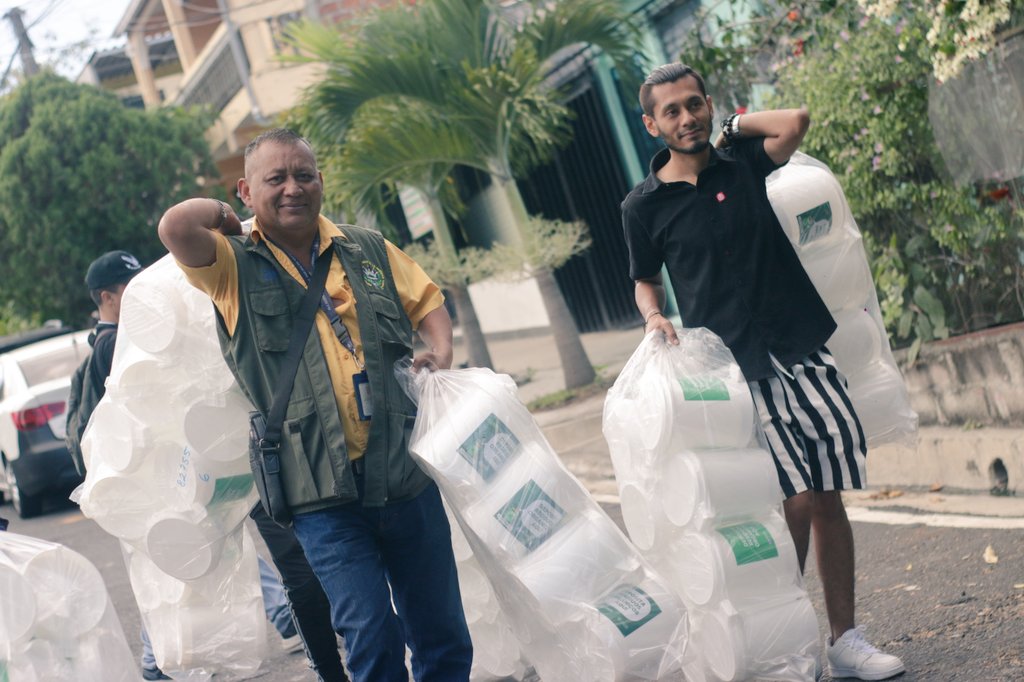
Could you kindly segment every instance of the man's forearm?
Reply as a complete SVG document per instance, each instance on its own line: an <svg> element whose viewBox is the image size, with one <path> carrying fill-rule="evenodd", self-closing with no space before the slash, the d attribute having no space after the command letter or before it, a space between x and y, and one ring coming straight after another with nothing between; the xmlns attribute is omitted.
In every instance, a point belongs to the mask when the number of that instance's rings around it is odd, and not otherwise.
<svg viewBox="0 0 1024 682"><path fill-rule="evenodd" d="M663 314L666 298L665 288L660 281L648 280L638 280L635 284L635 299L637 307L646 324L655 315Z"/></svg>
<svg viewBox="0 0 1024 682"><path fill-rule="evenodd" d="M417 330L420 337L427 346L437 369L450 369L453 358L453 336L451 320L446 307L442 305L433 310L421 319Z"/></svg>
<svg viewBox="0 0 1024 682"><path fill-rule="evenodd" d="M241 234L241 226L235 213L224 202L203 198L192 198L184 201L172 207L165 212L158 226L158 233L161 240L178 261L190 267L200 267L212 264L216 256L216 241L212 234L215 230L225 234Z"/></svg>

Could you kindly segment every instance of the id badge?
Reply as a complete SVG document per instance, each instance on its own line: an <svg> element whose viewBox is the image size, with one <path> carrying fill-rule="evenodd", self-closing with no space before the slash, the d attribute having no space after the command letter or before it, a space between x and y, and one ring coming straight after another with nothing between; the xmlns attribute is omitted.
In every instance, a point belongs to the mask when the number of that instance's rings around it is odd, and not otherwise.
<svg viewBox="0 0 1024 682"><path fill-rule="evenodd" d="M362 372L353 375L353 382L359 419L362 421L370 420L372 416L372 394L367 373L364 369Z"/></svg>

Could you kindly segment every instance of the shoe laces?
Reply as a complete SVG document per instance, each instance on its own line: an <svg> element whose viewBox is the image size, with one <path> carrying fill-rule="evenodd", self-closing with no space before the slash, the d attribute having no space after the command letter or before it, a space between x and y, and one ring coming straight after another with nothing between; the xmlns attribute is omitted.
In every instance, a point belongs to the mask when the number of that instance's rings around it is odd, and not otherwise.
<svg viewBox="0 0 1024 682"><path fill-rule="evenodd" d="M849 632L849 636L847 640L847 644L850 648L862 653L869 654L879 653L880 650L867 641L864 634L863 626L857 626Z"/></svg>

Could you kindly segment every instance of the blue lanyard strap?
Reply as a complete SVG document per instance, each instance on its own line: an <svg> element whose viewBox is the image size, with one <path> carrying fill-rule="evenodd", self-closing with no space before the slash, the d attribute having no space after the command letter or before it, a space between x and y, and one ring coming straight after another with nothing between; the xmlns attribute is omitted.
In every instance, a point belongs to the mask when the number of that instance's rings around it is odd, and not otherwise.
<svg viewBox="0 0 1024 682"><path fill-rule="evenodd" d="M319 306L326 314L339 341L352 355L356 362L360 365L351 336L334 307L331 299L325 288L321 293ZM287 255L308 286L312 277L311 272L306 269L301 262L288 251L275 242L271 241ZM317 234L311 248L311 267L315 268L319 250L320 240ZM332 257L329 252L326 257Z"/></svg>

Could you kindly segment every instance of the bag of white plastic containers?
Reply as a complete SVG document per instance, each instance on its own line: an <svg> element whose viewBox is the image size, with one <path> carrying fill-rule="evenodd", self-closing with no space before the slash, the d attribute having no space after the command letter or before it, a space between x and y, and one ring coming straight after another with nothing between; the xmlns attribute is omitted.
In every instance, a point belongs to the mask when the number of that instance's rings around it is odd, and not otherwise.
<svg viewBox="0 0 1024 682"><path fill-rule="evenodd" d="M410 449L420 466L436 481L498 601L526 659L544 681L579 680L600 681L677 679L687 641L687 613L678 595L649 566L577 480L565 469L516 393L512 378L483 369L449 370L411 374L407 367L395 369L419 407ZM476 652L503 645L497 641L479 641L471 624ZM464 595L470 621L475 619L472 596Z"/></svg>
<svg viewBox="0 0 1024 682"><path fill-rule="evenodd" d="M114 359L105 395L93 413L81 443L88 472L78 500L84 514L122 542L133 589L160 668L168 672L191 671L193 677L222 672L249 674L258 668L264 655L266 621L262 604L254 544L242 524L258 499L248 461L248 414L250 407L224 363L218 344L213 306L207 296L190 285L169 255L135 277L124 292Z"/></svg>
<svg viewBox="0 0 1024 682"><path fill-rule="evenodd" d="M606 397L602 424L619 486L622 514L630 537L651 564L683 598L690 617L691 647L684 666L687 680L810 680L819 648L817 620L805 591L793 542L781 512L782 495L771 454L759 445L753 403L745 380L727 347L709 330L698 328L679 331L680 345L669 345L661 333L649 333L634 352Z"/></svg>
<svg viewBox="0 0 1024 682"><path fill-rule="evenodd" d="M918 419L910 404L906 386L890 349L861 236L840 185L826 165L798 151L785 166L771 174L766 181L768 197L782 226L811 280L839 327L826 344L848 381L850 396L870 446L901 440L911 440L916 436Z"/></svg>
<svg viewBox="0 0 1024 682"><path fill-rule="evenodd" d="M61 545L7 532L0 532L0 679L4 682L49 682L55 680L70 680L124 682L137 680L139 673L101 575L94 565L79 554Z"/></svg>

